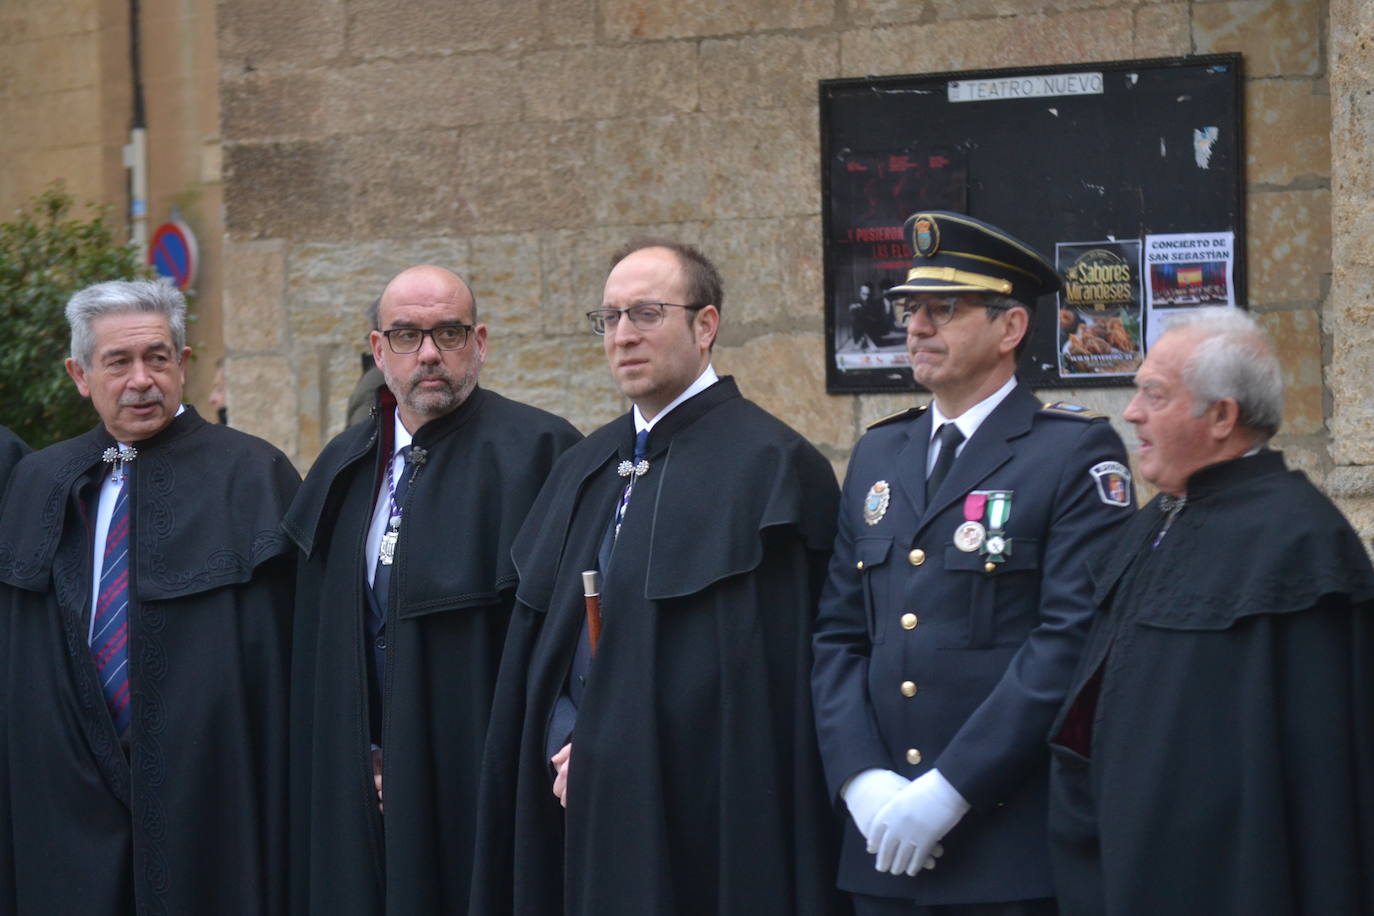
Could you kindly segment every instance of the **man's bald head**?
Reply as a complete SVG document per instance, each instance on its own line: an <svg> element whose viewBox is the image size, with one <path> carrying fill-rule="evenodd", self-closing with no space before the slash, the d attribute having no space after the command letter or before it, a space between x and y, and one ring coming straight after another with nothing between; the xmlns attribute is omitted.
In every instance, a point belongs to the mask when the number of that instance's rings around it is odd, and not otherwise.
<svg viewBox="0 0 1374 916"><path fill-rule="evenodd" d="M367 309L367 317L372 329L381 329L381 305L391 293L408 297L427 290L435 291L446 298L450 295L455 297L453 301L461 303L465 301L470 305L470 313L465 320L474 325L478 322L475 297L467 283L460 277L447 269L432 265L420 265L405 269L390 280L382 293Z"/></svg>
<svg viewBox="0 0 1374 916"><path fill-rule="evenodd" d="M397 402L402 422L412 434L424 423L448 413L460 406L477 386L479 370L485 358L487 329L476 321L476 302L467 284L453 272L428 264L403 270L387 286L372 310L374 328L370 336L373 356Z"/></svg>

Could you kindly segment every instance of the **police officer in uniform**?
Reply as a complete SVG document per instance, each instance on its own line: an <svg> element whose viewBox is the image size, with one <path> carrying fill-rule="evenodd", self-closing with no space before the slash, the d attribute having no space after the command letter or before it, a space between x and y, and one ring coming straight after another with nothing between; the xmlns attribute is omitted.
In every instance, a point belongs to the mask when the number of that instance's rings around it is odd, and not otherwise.
<svg viewBox="0 0 1374 916"><path fill-rule="evenodd" d="M1092 612L1085 562L1133 512L1134 502L1125 449L1104 417L1071 404L1044 405L1014 376L1038 297L1058 291L1059 278L1044 257L998 228L964 215L937 211L914 214L905 225L914 260L906 280L887 292L904 320L914 378L934 394L932 403L874 422L855 448L844 487L837 539L816 626L813 688L822 755L831 796L847 815L839 881L864 914L1039 914L1056 912L1046 837L1047 730L1066 692Z"/></svg>

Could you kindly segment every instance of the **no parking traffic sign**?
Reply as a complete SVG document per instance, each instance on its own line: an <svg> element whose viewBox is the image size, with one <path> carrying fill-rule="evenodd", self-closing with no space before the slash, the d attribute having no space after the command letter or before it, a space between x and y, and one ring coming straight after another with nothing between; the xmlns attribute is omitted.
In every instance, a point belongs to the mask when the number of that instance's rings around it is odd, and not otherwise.
<svg viewBox="0 0 1374 916"><path fill-rule="evenodd" d="M194 234L186 224L177 218L158 226L151 239L148 248L148 262L159 275L171 279L178 288L185 291L195 282L198 268L198 249Z"/></svg>

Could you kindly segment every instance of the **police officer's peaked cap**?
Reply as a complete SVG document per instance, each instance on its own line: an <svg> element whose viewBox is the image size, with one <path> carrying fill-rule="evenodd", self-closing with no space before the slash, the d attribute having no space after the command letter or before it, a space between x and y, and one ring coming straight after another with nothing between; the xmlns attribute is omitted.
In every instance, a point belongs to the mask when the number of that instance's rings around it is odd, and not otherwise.
<svg viewBox="0 0 1374 916"><path fill-rule="evenodd" d="M905 280L887 291L888 298L918 293L980 292L1009 296L1033 308L1038 296L1058 291L1061 287L1060 279L1051 264L1032 248L996 227L966 215L943 211L923 211L913 215L905 222L904 235L913 252L913 262Z"/></svg>

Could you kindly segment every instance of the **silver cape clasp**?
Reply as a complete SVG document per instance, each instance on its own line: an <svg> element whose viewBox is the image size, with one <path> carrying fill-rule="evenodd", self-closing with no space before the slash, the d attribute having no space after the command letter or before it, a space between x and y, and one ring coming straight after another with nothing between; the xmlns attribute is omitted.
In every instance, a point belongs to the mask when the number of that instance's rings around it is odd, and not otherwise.
<svg viewBox="0 0 1374 916"><path fill-rule="evenodd" d="M122 481L126 473L126 464L138 457L138 453L135 447L129 446L122 446L116 447L112 446L106 448L102 454L102 460L106 463L112 465L112 479L116 481Z"/></svg>
<svg viewBox="0 0 1374 916"><path fill-rule="evenodd" d="M620 477L627 478L633 476L637 478L644 475L649 469L650 465L647 459L642 459L637 463L633 463L628 460L622 460L617 467L617 472Z"/></svg>

